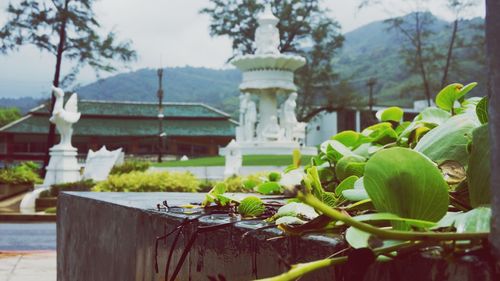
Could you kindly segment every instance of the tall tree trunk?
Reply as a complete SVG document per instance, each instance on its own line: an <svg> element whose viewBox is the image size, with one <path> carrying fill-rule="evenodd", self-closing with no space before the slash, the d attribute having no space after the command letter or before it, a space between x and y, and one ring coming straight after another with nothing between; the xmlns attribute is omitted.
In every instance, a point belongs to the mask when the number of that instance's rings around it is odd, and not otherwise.
<svg viewBox="0 0 500 281"><path fill-rule="evenodd" d="M70 0L66 0L63 11L59 11L61 18L61 26L59 32L59 41L56 58L55 72L53 82L54 87L59 87L60 73L62 60L66 38L66 30L67 18L66 13L68 9L68 5ZM47 146L45 155L44 160L43 167L47 167L50 159L50 154L49 156L50 148L55 144L55 125L52 123L50 123L49 130L47 138ZM49 115L53 110L55 102L55 96L51 93L51 99ZM43 176L46 172L46 169L42 169Z"/></svg>
<svg viewBox="0 0 500 281"><path fill-rule="evenodd" d="M486 48L488 64L488 95L490 99L489 106L489 123L491 152L491 169L492 219L490 239L494 253L497 258L497 266L500 266L500 173L497 172L500 171L500 0L486 0Z"/></svg>
<svg viewBox="0 0 500 281"><path fill-rule="evenodd" d="M424 92L427 100L428 106L431 106L431 96L430 87L423 59L422 38L421 39L422 31L422 27L420 21L420 12L416 12L415 14L416 20L416 27L415 25L416 36L415 40L416 46L416 54L417 64L421 74L421 78L424 86Z"/></svg>
<svg viewBox="0 0 500 281"><path fill-rule="evenodd" d="M441 81L441 85L440 89L444 88L446 86L447 82L449 69L451 62L453 51L454 41L455 43L458 26L458 19L455 19L454 23L453 24L453 28L449 46L446 59L446 63L443 72L443 76Z"/></svg>

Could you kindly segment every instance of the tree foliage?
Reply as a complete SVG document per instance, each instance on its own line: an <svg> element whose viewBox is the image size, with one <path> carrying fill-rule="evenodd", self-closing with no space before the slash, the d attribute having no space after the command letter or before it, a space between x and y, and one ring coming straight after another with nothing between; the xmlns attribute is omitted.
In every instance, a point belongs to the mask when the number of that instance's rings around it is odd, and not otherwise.
<svg viewBox="0 0 500 281"><path fill-rule="evenodd" d="M99 71L115 71L114 61L128 62L136 58L136 53L131 48L131 43L127 41L118 43L114 31L102 37L99 32L100 25L93 11L94 0L21 0L15 4L9 3L7 10L9 18L6 23L0 30L0 52L5 54L10 51L18 50L21 45L32 45L43 51L53 54L56 58L53 85L57 87L66 86L72 82L81 68L86 65L91 66L98 75ZM74 62L69 73L60 82L62 59ZM47 143L49 149L55 143L55 126L50 124ZM48 165L49 155L47 150L43 165ZM51 112L56 98L51 95Z"/></svg>
<svg viewBox="0 0 500 281"><path fill-rule="evenodd" d="M440 28L436 29L435 18L428 10L428 0L405 0L406 4L411 7L410 14L404 16L392 18L385 21L388 26L399 33L404 42L400 51L409 72L419 76L421 82L403 88L407 91L417 90L422 91L429 105L433 94L446 85L450 79L450 72L460 72L462 66L463 57L457 58L465 53L470 54L474 52L480 52L477 56L477 63L481 64L483 46L478 46L477 42L485 41L480 38L475 38L469 42L464 40L468 35L461 37L464 30L461 25L464 23L463 17L468 13L470 7L477 3L479 0L447 0L442 2L454 16L453 22L447 27L449 34L446 39L445 43L435 41L436 36L439 36ZM363 7L371 5L381 5L383 1L369 0L359 0L359 6Z"/></svg>
<svg viewBox="0 0 500 281"><path fill-rule="evenodd" d="M410 72L419 74L421 78L425 97L428 101L428 105L430 105L433 89L430 74L436 72L438 68L438 62L436 59L437 51L436 46L428 39L435 33L431 28L434 18L430 13L417 10L407 16L393 18L385 21L390 27L396 30L401 34L405 40L405 44L402 46L401 53L406 62L409 67Z"/></svg>
<svg viewBox="0 0 500 281"><path fill-rule="evenodd" d="M21 118L21 114L18 108L0 108L0 127L2 127L20 118Z"/></svg>
<svg viewBox="0 0 500 281"><path fill-rule="evenodd" d="M296 73L296 81L300 89L298 106L299 118L304 118L312 110L316 109L318 102L329 102L336 99L328 97L346 95L337 91L336 82L339 76L333 71L332 60L343 44L344 38L340 33L340 25L326 14L327 10L320 6L320 0L292 0L288 1L272 0L210 0L211 5L200 12L209 15L211 19L210 32L212 36L228 36L233 40L232 45L234 56L244 54L250 54L255 51L254 38L255 31L258 25L257 20L258 14L263 12L265 5L271 4L272 11L280 20L277 27L280 31L280 49L281 53L290 52L297 53L305 57L308 63Z"/></svg>

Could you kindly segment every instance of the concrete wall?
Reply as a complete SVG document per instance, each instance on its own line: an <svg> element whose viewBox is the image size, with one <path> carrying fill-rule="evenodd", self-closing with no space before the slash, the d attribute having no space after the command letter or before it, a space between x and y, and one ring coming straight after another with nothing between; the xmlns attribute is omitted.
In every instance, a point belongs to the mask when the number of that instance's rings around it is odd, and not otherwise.
<svg viewBox="0 0 500 281"><path fill-rule="evenodd" d="M306 139L306 145L311 146L315 146L320 144L332 136L336 134L338 130L337 127L337 113L335 112L327 113L329 112L321 112L308 123Z"/></svg>
<svg viewBox="0 0 500 281"><path fill-rule="evenodd" d="M143 281L164 280L166 260L174 237L170 237L166 243L160 241L158 251L159 274L154 271L155 238L174 229L187 215L174 215L151 210L162 200L167 200L172 207L195 201L200 202L205 194L159 193L82 193L64 193L59 196L57 230L57 241L58 281L107 281L111 280L130 281ZM242 234L263 225L252 222L247 222L212 232L199 235L184 264L177 280L237 280L241 281L272 276L287 271L286 263L293 264L323 258L346 246L339 235L333 237L310 235L304 238L290 237L268 241L267 239L281 234L278 230L257 231L242 239ZM198 225L212 225L228 222L228 215L223 215L218 217L206 218L198 223L190 224L182 233L175 249L170 274L172 273L184 247ZM300 280L332 280L333 270L325 269ZM226 279L208 279L217 277L222 275Z"/></svg>

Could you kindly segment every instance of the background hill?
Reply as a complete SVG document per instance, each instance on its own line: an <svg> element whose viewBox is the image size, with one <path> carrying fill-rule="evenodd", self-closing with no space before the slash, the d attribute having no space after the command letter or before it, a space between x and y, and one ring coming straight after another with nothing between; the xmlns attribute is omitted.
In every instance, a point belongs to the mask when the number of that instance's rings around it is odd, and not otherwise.
<svg viewBox="0 0 500 281"><path fill-rule="evenodd" d="M333 63L335 69L343 79L347 79L352 90L349 94L357 96L358 104L367 104L367 92L366 81L372 77L377 78L378 82L375 88L376 105L397 105L411 107L413 100L424 98L419 75L411 74L400 52L405 40L394 30L388 29L388 24L378 21L364 26L345 34L346 39L342 49ZM165 101L203 102L221 109L235 116L238 105L238 85L241 80L241 74L235 69L223 70L189 67L164 68L164 77ZM81 97L87 99L134 101L157 101L156 93L158 86L156 69L142 69L137 71L119 74L76 89ZM449 76L449 81L465 83L473 81L479 82L479 87L473 91L475 95L484 95L486 84L486 69L481 47L469 48L484 30L476 27L482 25L484 20L480 18L460 22L459 37L456 42L458 47L454 50L455 58ZM451 31L450 23L434 17L431 29L435 33L430 40L438 53L446 53ZM31 107L37 102L33 99L15 100L0 100L1 105L10 105L24 108ZM433 92L437 93L442 73L438 71L429 75L434 85Z"/></svg>
<svg viewBox="0 0 500 281"><path fill-rule="evenodd" d="M356 95L362 98L362 102L367 101L368 89L365 82L372 77L377 78L377 84L374 91L377 105L391 105L412 106L413 99L425 99L424 93L421 89L421 79L419 75L411 74L408 66L401 54L402 45L405 41L401 35L393 29L388 29L389 25L381 20L364 26L346 34L343 48L333 63L336 70L344 79L348 79ZM486 68L483 57L484 53L477 41L484 31L481 27L485 20L481 18L470 19L459 22L459 34L455 42L454 57L450 71L448 81L464 83L475 81L480 84L472 93L476 95L484 95L486 87ZM433 16L433 22L429 29L435 33L430 39L438 54L445 55L451 35L451 28L450 23ZM431 81L434 85L433 90L435 94L439 91L439 86L442 74L440 70L429 74ZM470 47L475 44L479 46Z"/></svg>
<svg viewBox="0 0 500 281"><path fill-rule="evenodd" d="M43 100L30 97L22 97L20 98L0 98L0 108L8 108L15 107L17 108L24 114L30 110L43 102Z"/></svg>
<svg viewBox="0 0 500 281"><path fill-rule="evenodd" d="M228 112L233 112L238 105L238 85L241 80L241 76L240 72L234 69L228 70L218 70L205 68L183 67L177 67L175 68L165 68L163 74L164 100L170 102L201 102L209 104ZM78 94L84 99L107 100L140 101L158 101L156 94L158 87L158 78L156 69L142 69L134 72L119 74L115 76L104 79L77 89Z"/></svg>

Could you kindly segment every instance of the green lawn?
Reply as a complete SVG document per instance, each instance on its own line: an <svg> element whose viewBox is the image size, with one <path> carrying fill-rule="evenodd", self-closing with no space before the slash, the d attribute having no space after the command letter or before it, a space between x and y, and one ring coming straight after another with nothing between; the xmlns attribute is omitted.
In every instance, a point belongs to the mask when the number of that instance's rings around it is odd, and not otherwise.
<svg viewBox="0 0 500 281"><path fill-rule="evenodd" d="M243 157L243 166L287 166L292 164L292 155L247 155ZM222 156L213 157L195 158L185 161L171 161L160 163L153 163L153 166L158 167L176 167L199 166L224 166L224 157ZM301 161L302 165L303 164L309 163L311 156L302 156Z"/></svg>

